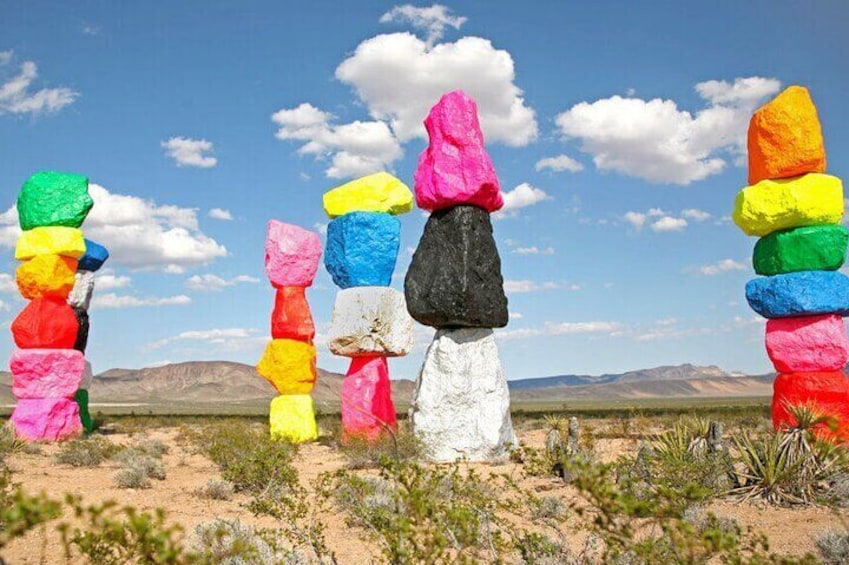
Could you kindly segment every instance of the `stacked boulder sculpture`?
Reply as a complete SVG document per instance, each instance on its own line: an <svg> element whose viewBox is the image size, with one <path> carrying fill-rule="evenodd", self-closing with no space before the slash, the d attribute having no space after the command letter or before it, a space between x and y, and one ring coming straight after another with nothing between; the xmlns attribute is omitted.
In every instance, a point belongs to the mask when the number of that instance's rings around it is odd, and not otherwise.
<svg viewBox="0 0 849 565"><path fill-rule="evenodd" d="M493 330L508 324L507 300L504 292L500 259L493 235L490 214L504 206L499 184L491 159L485 149L475 102L460 90L446 94L433 108L424 122L431 142L420 157L415 176L415 192L418 206L431 212L405 280L405 294L409 313L416 320L437 330L418 378L410 412L411 429L423 442L430 458L436 461L457 460L486 461L502 458L515 443L509 408L509 393L500 363Z"/></svg>
<svg viewBox="0 0 849 565"><path fill-rule="evenodd" d="M844 208L843 189L840 179L825 174L826 156L818 114L806 88L792 85L754 113L748 129L749 185L737 195L733 216L735 223L748 235L760 237L754 248L753 265L756 273L764 276L749 281L746 286L746 299L754 311L766 318L766 350L778 374L774 387L772 414L775 429L796 424L792 412L792 406L807 405L829 417L831 421L818 425L817 432L823 436L849 441L849 383L842 369L849 359L849 346L842 319L849 314L849 277L838 271L845 261L849 232L841 223Z"/></svg>
<svg viewBox="0 0 849 565"><path fill-rule="evenodd" d="M11 330L17 348L11 356L12 390L17 402L10 420L18 436L28 441L56 441L78 436L84 428L91 430L87 389L91 381L91 369L84 357L88 335L88 306L93 288L93 271L109 257L105 249L84 239L80 227L93 205L88 189L88 179L80 175L56 172L41 172L33 175L24 183L16 203L22 234L16 245L15 256L21 263L16 272L17 286L28 304L12 323Z"/></svg>
<svg viewBox="0 0 849 565"><path fill-rule="evenodd" d="M271 340L257 366L257 372L274 386L279 395L270 402L270 431L272 438L299 443L314 440L319 436L311 394L317 377L316 352L314 345L315 327L306 297L306 288L312 285L317 271L322 249L318 234L293 225L271 220L268 225L265 246L265 272L276 292L275 303L271 317Z"/></svg>
<svg viewBox="0 0 849 565"><path fill-rule="evenodd" d="M341 398L343 438L347 440L354 438L374 441L396 426L396 412L392 401L387 358L406 355L412 347L412 319L408 316L403 294L389 287L399 252L401 224L396 216L412 210L412 192L399 180L384 171L349 182L330 191L323 196L324 210L331 219L328 226L325 256L325 267L340 290L335 301L328 337L328 347L334 354L352 358L342 387Z"/></svg>

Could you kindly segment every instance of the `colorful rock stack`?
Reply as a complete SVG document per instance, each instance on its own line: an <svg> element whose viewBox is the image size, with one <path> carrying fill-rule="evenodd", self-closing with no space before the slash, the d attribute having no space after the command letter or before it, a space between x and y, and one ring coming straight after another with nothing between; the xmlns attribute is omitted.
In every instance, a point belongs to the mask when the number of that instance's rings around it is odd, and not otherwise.
<svg viewBox="0 0 849 565"><path fill-rule="evenodd" d="M500 259L493 235L490 214L504 206L498 180L491 160L485 149L475 102L461 91L445 94L431 110L425 121L430 140L429 146L421 155L415 175L416 200L419 207L432 212L406 276L405 289L408 310L415 320L438 329L418 378L410 415L412 430L425 444L430 458L436 461L463 459L485 461L503 458L516 441L511 422L509 393L500 363L492 328L505 327L508 322L507 300L504 293Z"/></svg>
<svg viewBox="0 0 849 565"><path fill-rule="evenodd" d="M265 272L276 291L275 304L271 318L271 340L257 366L258 373L271 383L279 394L270 404L270 431L272 438L299 443L317 439L318 431L311 394L317 377L316 364L316 351L313 343L315 327L306 298L306 288L312 285L317 271L322 249L318 234L293 225L271 220L268 225L265 246Z"/></svg>
<svg viewBox="0 0 849 565"><path fill-rule="evenodd" d="M17 200L17 207L22 233L15 250L15 257L22 262L15 275L20 293L30 302L12 323L11 329L17 349L12 354L10 368L13 376L12 391L18 402L10 419L18 436L28 441L58 441L79 435L82 430L80 410L74 398L81 386L86 368L84 353L88 332L88 317L79 313L67 302L74 288L80 259L86 255L86 244L80 227L93 205L88 189L88 179L79 175L55 172L41 172L33 175L24 184Z"/></svg>
<svg viewBox="0 0 849 565"><path fill-rule="evenodd" d="M342 387L341 402L343 439L361 438L367 441L374 441L396 426L396 414L392 399L387 358L406 355L412 347L412 320L408 315L403 294L389 287L399 252L401 223L395 216L412 210L412 192L399 180L384 171L357 179L327 192L323 199L324 208L331 221L328 226L325 265L335 284L342 289L337 295L328 337L329 348L334 354L352 358Z"/></svg>
<svg viewBox="0 0 849 565"><path fill-rule="evenodd" d="M849 383L842 369L849 359L849 346L842 317L849 315L849 277L837 271L844 263L849 233L841 223L844 207L841 179L825 174L826 156L817 111L806 88L793 85L754 113L748 130L749 184L737 196L732 219L747 234L761 237L754 248L753 263L756 273L765 276L749 281L746 286L747 301L756 312L766 318L766 350L778 374L774 387L772 415L775 429L796 424L789 408L795 405L809 405L834 418L832 423L818 426L818 434L849 441Z"/></svg>

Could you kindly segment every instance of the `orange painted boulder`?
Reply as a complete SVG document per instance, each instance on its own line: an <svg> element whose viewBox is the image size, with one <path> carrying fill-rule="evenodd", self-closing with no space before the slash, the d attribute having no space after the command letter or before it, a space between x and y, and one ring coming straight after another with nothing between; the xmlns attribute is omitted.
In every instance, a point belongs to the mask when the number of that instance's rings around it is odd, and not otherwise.
<svg viewBox="0 0 849 565"><path fill-rule="evenodd" d="M748 132L749 184L755 184L765 179L786 178L813 172L824 172L826 168L826 156L821 128L816 109L807 89L800 86L790 86L754 113L750 121Z"/></svg>
<svg viewBox="0 0 849 565"><path fill-rule="evenodd" d="M795 426L796 422L789 410L790 406L808 405L830 417L832 422L819 424L813 429L818 436L824 438L833 438L842 441L849 441L849 381L842 371L825 371L823 372L799 372L779 374L775 380L772 407L772 417L775 430Z"/></svg>
<svg viewBox="0 0 849 565"><path fill-rule="evenodd" d="M303 395L308 394L312 391L316 377L316 350L312 344L289 339L274 339L268 344L262 358L257 366L257 372L274 386L280 395Z"/></svg>
<svg viewBox="0 0 849 565"><path fill-rule="evenodd" d="M63 299L49 298L39 298L31 301L12 323L11 329L15 343L20 349L73 349L77 339L78 329L78 321L72 308Z"/></svg>
<svg viewBox="0 0 849 565"><path fill-rule="evenodd" d="M23 297L30 300L43 297L51 297L66 299L70 294L75 284L75 277L78 261L72 258L54 254L36 256L20 265L16 271L16 280L19 291Z"/></svg>
<svg viewBox="0 0 849 565"><path fill-rule="evenodd" d="M305 294L305 287L278 287L275 298L275 304L271 319L271 334L274 339L290 339L300 341L311 342L315 335L315 328L314 323Z"/></svg>

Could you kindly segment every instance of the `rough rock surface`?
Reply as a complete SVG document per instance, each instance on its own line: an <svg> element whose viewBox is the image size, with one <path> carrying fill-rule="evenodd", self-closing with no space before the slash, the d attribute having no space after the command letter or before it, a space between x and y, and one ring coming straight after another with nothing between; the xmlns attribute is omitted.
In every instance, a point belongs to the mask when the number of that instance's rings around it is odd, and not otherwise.
<svg viewBox="0 0 849 565"><path fill-rule="evenodd" d="M268 224L265 246L265 268L267 276L275 287L292 286L311 286L315 277L322 251L322 245L318 234L293 225L271 220Z"/></svg>
<svg viewBox="0 0 849 565"><path fill-rule="evenodd" d="M499 360L497 347L492 329L463 329L438 331L429 349L416 385L416 389L409 413L412 431L423 442L430 460L445 462L463 458L473 461L490 461L503 459L516 443L511 421L509 393Z"/></svg>
<svg viewBox="0 0 849 565"><path fill-rule="evenodd" d="M287 339L274 339L268 345L257 367L257 372L272 384L280 395L299 395L308 394L312 391L316 378L316 351L314 346L310 343Z"/></svg>
<svg viewBox="0 0 849 565"><path fill-rule="evenodd" d="M768 320L766 326L766 346L767 352L777 372L816 371L831 371L842 370L849 359L849 339L846 335L842 317L834 315L822 315Z"/></svg>
<svg viewBox="0 0 849 565"><path fill-rule="evenodd" d="M30 442L41 441L58 441L79 436L82 430L78 405L74 400L65 398L48 398L44 399L22 399L18 401L10 419L15 429L16 435Z"/></svg>
<svg viewBox="0 0 849 565"><path fill-rule="evenodd" d="M17 199L17 207L21 229L28 230L42 226L64 226L77 228L82 224L93 205L93 201L88 192L88 179L84 176L68 173L47 171L35 173L25 182Z"/></svg>
<svg viewBox="0 0 849 565"><path fill-rule="evenodd" d="M38 255L47 255L52 254L65 256L77 259L84 255L86 249L82 231L76 228L52 226L53 227L40 227L22 232L15 249L15 258L21 261L28 260Z"/></svg>
<svg viewBox="0 0 849 565"><path fill-rule="evenodd" d="M79 388L86 389L90 389L94 378L92 367L89 361L85 360L85 367L83 371Z"/></svg>
<svg viewBox="0 0 849 565"><path fill-rule="evenodd" d="M429 136L429 145L420 156L414 178L417 204L420 208L433 211L461 204L475 205L493 213L504 205L498 179L491 160L484 146L484 140L479 124L477 106L474 100L461 91L454 91L444 95L431 110L424 122Z"/></svg>
<svg viewBox="0 0 849 565"><path fill-rule="evenodd" d="M94 425L92 417L89 410L89 394L88 389L81 388L75 394L74 399L78 405L80 420L83 430L87 433L94 431Z"/></svg>
<svg viewBox="0 0 849 565"><path fill-rule="evenodd" d="M94 289L95 281L95 276L93 272L87 271L78 271L75 275L75 282L73 288L67 298L68 304L74 308L80 308L87 311L90 307L90 304Z"/></svg>
<svg viewBox="0 0 849 565"><path fill-rule="evenodd" d="M457 327L476 327L493 328L506 326L508 322L507 298L504 292L500 257L493 237L490 216L485 210L474 206L459 206L435 212L429 218L405 278L405 294L410 315L422 324L438 328Z"/></svg>
<svg viewBox="0 0 849 565"><path fill-rule="evenodd" d="M388 428L393 429L396 425L396 412L392 401L387 358L379 357L359 357L352 360L342 385L341 396L341 415L343 434L346 438L361 438L372 441L384 434Z"/></svg>
<svg viewBox="0 0 849 565"><path fill-rule="evenodd" d="M73 309L63 300L48 298L40 298L32 301L22 310L12 324L11 329L15 343L20 349L73 349L77 339L78 322Z"/></svg>
<svg viewBox="0 0 849 565"><path fill-rule="evenodd" d="M87 347L90 325L89 316L87 311L81 308L73 308L74 313L77 321L78 326L77 337L74 344L74 349L84 353Z"/></svg>
<svg viewBox="0 0 849 565"><path fill-rule="evenodd" d="M312 397L307 394L302 395L285 395L274 398L270 405L270 431L272 439L281 439L296 443L300 443L314 440L318 438L318 429L315 418Z"/></svg>
<svg viewBox="0 0 849 565"><path fill-rule="evenodd" d="M403 294L391 288L385 287L357 287L343 290L337 294L327 338L329 349L336 355L350 357L373 356L402 356L407 354L412 346L412 331L413 321L407 312Z"/></svg>
<svg viewBox="0 0 849 565"><path fill-rule="evenodd" d="M16 398L71 398L79 388L86 365L84 357L79 351L66 349L17 349L12 354L10 360L10 369L12 373L12 392Z"/></svg>
<svg viewBox="0 0 849 565"><path fill-rule="evenodd" d="M360 286L389 286L396 264L400 242L401 222L395 217L385 213L363 212L352 212L331 221L328 226L324 263L335 284L343 289Z"/></svg>
<svg viewBox="0 0 849 565"><path fill-rule="evenodd" d="M100 269L109 257L109 252L105 247L91 240L85 239L86 251L84 255L80 259L78 269L82 271L88 271L95 272Z"/></svg>
<svg viewBox="0 0 849 565"><path fill-rule="evenodd" d="M331 219L353 212L378 212L396 215L408 212L413 208L413 195L409 188L397 178L385 172L379 172L356 179L329 191L323 197L323 204L325 212Z"/></svg>
<svg viewBox="0 0 849 565"><path fill-rule="evenodd" d="M756 273L767 276L798 271L829 270L837 270L844 264L849 238L849 230L841 225L820 225L816 226L808 226L774 232L758 240L754 248L753 257L753 265Z"/></svg>
<svg viewBox="0 0 849 565"><path fill-rule="evenodd" d="M16 271L16 280L18 288L22 296L28 300L48 296L63 299L67 298L74 286L77 267L77 260L68 257L52 255L39 255L19 265Z"/></svg>
<svg viewBox="0 0 849 565"><path fill-rule="evenodd" d="M765 318L779 318L825 314L835 314L841 316L849 316L849 277L837 271L804 271L800 272L752 279L746 285L746 298L751 308Z"/></svg>
<svg viewBox="0 0 849 565"><path fill-rule="evenodd" d="M844 441L849 440L849 380L841 370L831 372L804 372L779 374L774 383L774 392L772 404L772 417L775 430L793 426L797 423L788 410L788 406L799 405L811 405L835 419L836 430L832 431L826 422L815 426L814 430L817 435L824 438L836 437Z"/></svg>
<svg viewBox="0 0 849 565"><path fill-rule="evenodd" d="M736 197L732 217L736 225L749 236L764 236L774 231L804 226L828 224L839 224L843 216L844 206L842 181L837 177L815 173L784 179L764 180L743 189Z"/></svg>
<svg viewBox="0 0 849 565"><path fill-rule="evenodd" d="M315 326L305 294L305 287L279 287L276 292L275 303L271 318L271 334L274 339L288 339L300 341L311 342L315 335Z"/></svg>
<svg viewBox="0 0 849 565"><path fill-rule="evenodd" d="M826 168L826 155L821 128L816 108L806 88L794 85L789 87L754 113L750 121L748 133L749 181L752 185L764 179L790 177L811 172L824 172Z"/></svg>

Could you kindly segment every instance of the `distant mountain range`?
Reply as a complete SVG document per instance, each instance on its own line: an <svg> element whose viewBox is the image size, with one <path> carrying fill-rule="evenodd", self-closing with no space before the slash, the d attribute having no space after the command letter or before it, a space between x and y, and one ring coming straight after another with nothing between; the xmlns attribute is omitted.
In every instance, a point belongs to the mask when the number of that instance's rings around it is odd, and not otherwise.
<svg viewBox="0 0 849 565"><path fill-rule="evenodd" d="M227 407L245 408L266 406L268 401L276 395L273 387L257 374L253 366L232 362L213 361L209 362L190 362L140 369L111 369L96 376L90 390L91 402L96 405L132 408L179 406L225 412ZM770 397L774 375L749 376L736 373L728 373L715 366L697 366L686 364L597 376L565 375L509 381L512 400L516 402L553 402L666 398ZM313 396L318 408L326 412L338 410L343 375L320 370ZM400 406L406 406L413 394L415 384L411 380L392 381L393 397ZM0 371L0 405L12 405L15 401L11 394L11 374Z"/></svg>

